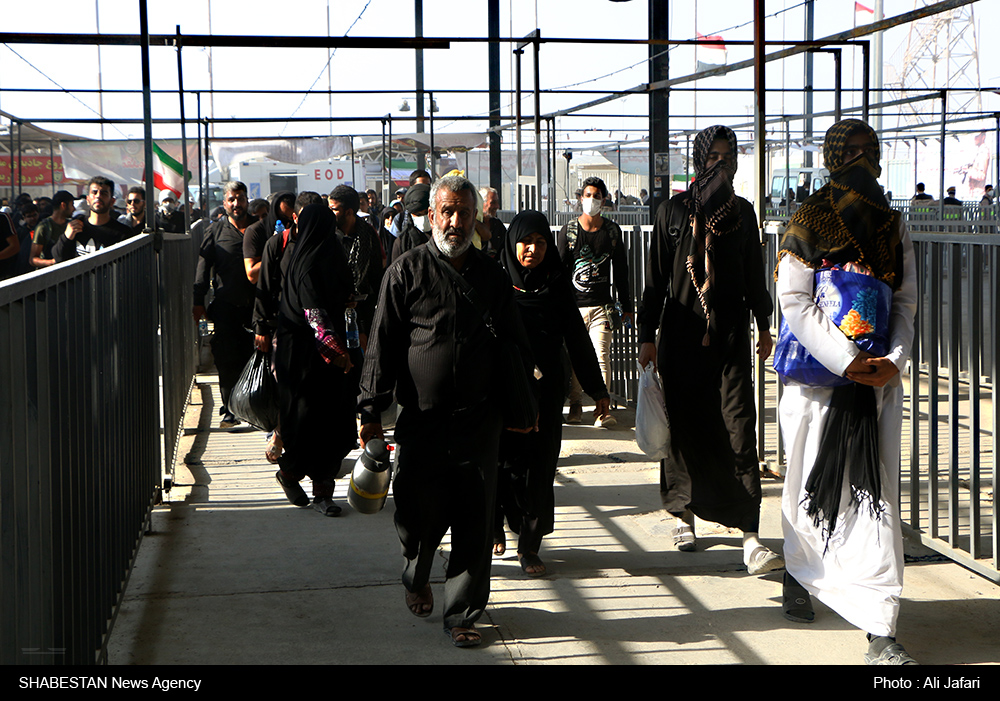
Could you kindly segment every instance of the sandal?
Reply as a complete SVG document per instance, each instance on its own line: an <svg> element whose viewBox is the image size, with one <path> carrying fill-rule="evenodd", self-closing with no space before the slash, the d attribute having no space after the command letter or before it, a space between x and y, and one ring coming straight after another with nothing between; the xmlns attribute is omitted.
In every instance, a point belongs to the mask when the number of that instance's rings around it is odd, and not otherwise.
<svg viewBox="0 0 1000 701"><path fill-rule="evenodd" d="M332 496L317 496L313 498L312 508L327 517L338 517L342 512L342 508L334 502Z"/></svg>
<svg viewBox="0 0 1000 701"><path fill-rule="evenodd" d="M444 629L444 633L450 637L453 644L457 647L463 648L481 645L482 639L480 634L473 625L468 628L455 627Z"/></svg>
<svg viewBox="0 0 1000 701"><path fill-rule="evenodd" d="M747 566L749 575L755 575L773 571L783 569L785 564L782 556L774 552L763 546L759 546L752 551Z"/></svg>
<svg viewBox="0 0 1000 701"><path fill-rule="evenodd" d="M544 576L546 573L546 567L544 563L539 557L537 553L522 553L518 552L518 560L523 572L529 576L536 577ZM529 571L529 568L533 568L533 571Z"/></svg>
<svg viewBox="0 0 1000 701"><path fill-rule="evenodd" d="M693 552L696 548L696 540L694 530L692 526L686 523L683 523L673 529L673 541L677 550L683 552Z"/></svg>
<svg viewBox="0 0 1000 701"><path fill-rule="evenodd" d="M275 475L277 481L282 488L289 502L298 507L307 507L311 504L309 498L299 483L293 479L286 477L279 468Z"/></svg>
<svg viewBox="0 0 1000 701"><path fill-rule="evenodd" d="M283 447L276 445L273 441L269 443L265 453L265 459L272 464L277 464L283 452Z"/></svg>
<svg viewBox="0 0 1000 701"><path fill-rule="evenodd" d="M494 556L500 556L504 555L506 550L505 533L501 530L494 536L493 543L493 548L492 552Z"/></svg>
<svg viewBox="0 0 1000 701"><path fill-rule="evenodd" d="M786 571L784 576L782 594L782 611L785 618L798 623L812 623L815 618L810 596L807 590Z"/></svg>
<svg viewBox="0 0 1000 701"><path fill-rule="evenodd" d="M406 590L404 600L406 605L412 614L418 617L423 618L430 616L433 611L433 597L430 585L428 583L420 592L412 593Z"/></svg>

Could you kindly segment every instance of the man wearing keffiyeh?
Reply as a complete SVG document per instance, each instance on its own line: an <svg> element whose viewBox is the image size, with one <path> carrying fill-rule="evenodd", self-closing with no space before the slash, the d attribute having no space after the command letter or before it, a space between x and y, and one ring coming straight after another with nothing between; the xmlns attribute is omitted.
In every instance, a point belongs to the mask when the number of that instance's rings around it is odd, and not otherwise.
<svg viewBox="0 0 1000 701"><path fill-rule="evenodd" d="M737 150L736 135L726 126L713 126L699 133L694 142L693 161L696 176L689 189L661 205L656 214L640 318L640 364L656 363L662 378L671 439L668 457L661 462L661 494L666 510L678 519L672 536L679 551L695 551L694 516L743 531L744 562L752 575L783 568L783 558L762 545L758 537L761 499L760 472L757 452L749 326L751 314L758 326L757 354L767 359L772 345L768 320L773 307L767 288L759 236L751 204L736 195L733 189Z"/></svg>
<svg viewBox="0 0 1000 701"><path fill-rule="evenodd" d="M787 568L783 590L783 614L791 620L808 623L815 619L810 596L815 596L849 622L867 632L869 643L864 662L874 665L907 665L918 664L894 638L904 571L899 503L900 438L903 398L900 378L913 340L917 290L913 247L899 214L890 208L877 181L880 174L878 136L867 123L852 118L836 123L826 134L822 153L831 181L804 202L790 222L779 247L776 289L783 316L796 339L829 371L852 382L836 387L817 387L787 382L778 409L787 457L782 509ZM888 320L888 350L883 357L874 357L857 346L817 305L814 298L815 271L836 266L870 274L887 285L892 294Z"/></svg>

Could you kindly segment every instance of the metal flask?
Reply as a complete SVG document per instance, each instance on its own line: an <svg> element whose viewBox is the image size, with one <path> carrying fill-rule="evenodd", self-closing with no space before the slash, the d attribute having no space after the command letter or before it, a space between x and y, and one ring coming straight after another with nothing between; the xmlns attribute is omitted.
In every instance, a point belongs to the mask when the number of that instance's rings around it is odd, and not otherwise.
<svg viewBox="0 0 1000 701"><path fill-rule="evenodd" d="M391 480L390 447L382 439L372 439L367 442L361 455L356 462L351 475L348 501L355 510L364 514L378 513L384 507Z"/></svg>

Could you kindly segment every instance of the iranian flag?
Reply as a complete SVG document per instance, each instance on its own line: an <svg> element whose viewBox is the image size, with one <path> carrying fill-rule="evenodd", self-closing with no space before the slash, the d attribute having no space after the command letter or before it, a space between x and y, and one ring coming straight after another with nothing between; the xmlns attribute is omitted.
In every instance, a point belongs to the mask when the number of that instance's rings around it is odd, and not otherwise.
<svg viewBox="0 0 1000 701"><path fill-rule="evenodd" d="M184 176L182 164L166 153L154 141L153 146L153 159L154 187L158 190L172 192L179 200L184 192L185 180L192 178L189 170Z"/></svg>

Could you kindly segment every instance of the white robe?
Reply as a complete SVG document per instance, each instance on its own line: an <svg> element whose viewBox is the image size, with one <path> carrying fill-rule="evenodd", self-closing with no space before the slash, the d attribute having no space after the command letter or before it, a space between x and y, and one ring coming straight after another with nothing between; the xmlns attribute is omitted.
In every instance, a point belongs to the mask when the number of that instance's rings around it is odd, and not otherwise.
<svg viewBox="0 0 1000 701"><path fill-rule="evenodd" d="M843 486L840 511L827 553L822 528L814 526L803 505L805 485L816 458L822 428L833 390L790 383L784 389L779 408L780 423L786 449L786 472L782 503L784 554L787 571L808 591L855 626L873 635L894 636L902 584L903 556L899 508L900 445L903 393L899 374L883 388L874 388L878 405L879 447L883 512L877 521L863 508L857 511L850 508L847 480ZM785 256L778 267L777 294L783 315L794 335L824 367L841 376L860 349L813 303L814 271L792 256ZM886 356L903 372L912 342L917 295L915 260L912 243L904 226L900 234L904 250L902 286L893 294L889 326L890 350Z"/></svg>

